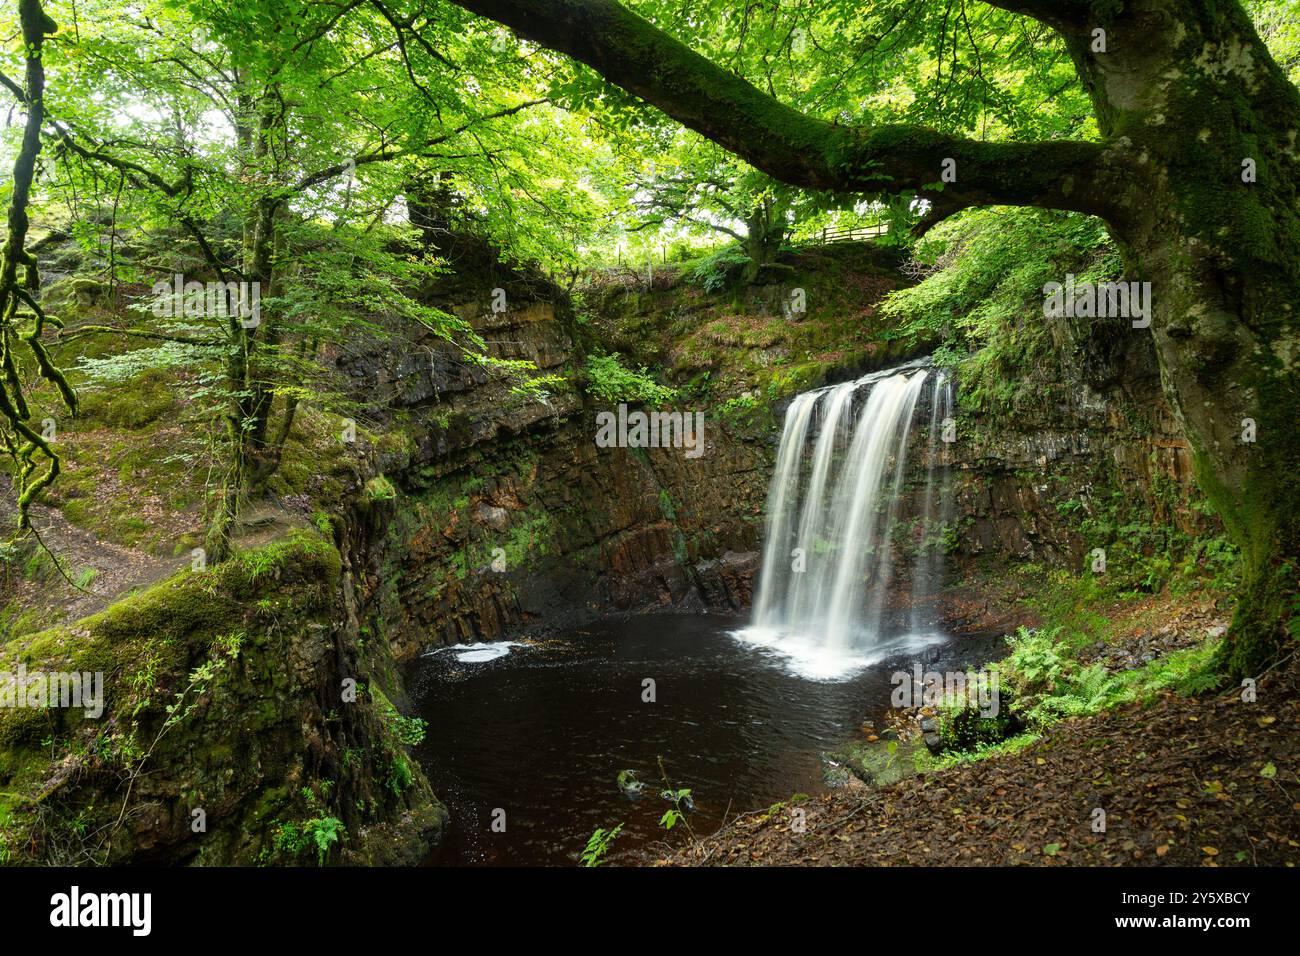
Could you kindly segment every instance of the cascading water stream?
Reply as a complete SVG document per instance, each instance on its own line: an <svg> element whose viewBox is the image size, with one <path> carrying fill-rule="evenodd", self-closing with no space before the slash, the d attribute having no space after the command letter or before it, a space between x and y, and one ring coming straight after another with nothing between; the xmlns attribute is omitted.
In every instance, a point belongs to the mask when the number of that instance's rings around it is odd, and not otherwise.
<svg viewBox="0 0 1300 956"><path fill-rule="evenodd" d="M953 412L953 397L951 383L947 373L941 371L936 378L931 404L931 414L928 436L928 462L926 486L921 515L922 537L913 578L913 603L910 621L913 632L924 630L925 623L922 618L925 607L924 599L930 595L937 576L941 573L945 544L944 536L952 520L953 509L950 476L947 470L943 470L936 502L935 475L940 458L942 429L951 421Z"/></svg>
<svg viewBox="0 0 1300 956"><path fill-rule="evenodd" d="M811 392L798 395L788 409L767 505L768 531L760 574L760 583L754 610L756 619L767 619L772 613L776 590L774 580L777 575L778 549L789 536L789 510L787 502L797 500L800 464L811 419L820 393Z"/></svg>
<svg viewBox="0 0 1300 956"><path fill-rule="evenodd" d="M736 636L781 651L808 677L844 676L904 644L928 643L942 638L934 633L885 633L884 612L895 558L893 540L906 472L906 456L914 414L929 385L930 441L925 494L920 506L923 537L912 567L915 599L933 584L939 559L932 544L947 513L947 484L944 478L935 501L936 430L951 413L951 389L945 373L935 371L923 360L795 397L787 413L768 500L765 546L751 625ZM912 612L912 632L917 631L918 615Z"/></svg>

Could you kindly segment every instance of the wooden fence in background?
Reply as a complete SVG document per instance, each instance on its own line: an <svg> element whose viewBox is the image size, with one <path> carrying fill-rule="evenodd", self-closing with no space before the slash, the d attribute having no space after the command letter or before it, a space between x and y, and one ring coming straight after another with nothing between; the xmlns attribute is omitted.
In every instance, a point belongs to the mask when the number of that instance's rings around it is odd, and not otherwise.
<svg viewBox="0 0 1300 956"><path fill-rule="evenodd" d="M876 238L885 235L888 231L888 223L879 225L855 228L825 228L812 236L813 240L822 243L829 243L841 241L859 241Z"/></svg>

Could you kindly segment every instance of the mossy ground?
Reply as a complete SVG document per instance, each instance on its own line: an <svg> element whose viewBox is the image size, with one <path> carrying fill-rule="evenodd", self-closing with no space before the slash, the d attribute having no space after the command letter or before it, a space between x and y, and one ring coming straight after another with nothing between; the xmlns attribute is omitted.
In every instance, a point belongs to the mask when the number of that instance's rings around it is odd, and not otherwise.
<svg viewBox="0 0 1300 956"><path fill-rule="evenodd" d="M60 303L69 338L52 344L52 354L79 392L80 414L73 419L58 411L49 384L38 385L31 396L36 420L53 415L62 472L34 509L36 524L54 559L30 536L0 551L0 636L15 636L101 609L121 593L146 587L190 563L192 550L202 546L220 470L220 452L206 377L216 371L195 364L153 369L133 356L157 344L125 336L77 331L84 325L132 325L138 318L123 305L133 290L124 288L119 305ZM389 455L402 450L401 431L373 433L358 425L355 443L343 443L344 417L306 405L300 407L277 472L246 509L251 521L236 530L239 546L256 546L292 527L323 527L345 511L368 466L366 455Z"/></svg>

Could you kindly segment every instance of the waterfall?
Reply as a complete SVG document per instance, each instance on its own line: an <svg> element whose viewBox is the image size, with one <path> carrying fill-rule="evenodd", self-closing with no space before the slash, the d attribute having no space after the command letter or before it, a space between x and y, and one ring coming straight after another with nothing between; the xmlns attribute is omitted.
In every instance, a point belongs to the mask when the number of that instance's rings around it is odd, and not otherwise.
<svg viewBox="0 0 1300 956"><path fill-rule="evenodd" d="M941 430L953 414L953 396L949 375L941 371L936 377L932 399L927 448L928 462L926 483L920 518L922 533L913 580L913 601L910 622L913 631L922 631L927 624L922 619L924 600L930 595L935 581L941 577L944 552L944 534L952 520L952 499L949 473L944 468L936 503L935 484L936 467L940 460Z"/></svg>
<svg viewBox="0 0 1300 956"><path fill-rule="evenodd" d="M788 409L767 504L767 534L760 574L760 581L754 610L756 619L767 619L772 614L776 588L774 581L780 575L777 566L781 560L780 550L790 534L788 500L797 500L797 486L804 445L812 416L819 394L810 392L798 395Z"/></svg>
<svg viewBox="0 0 1300 956"><path fill-rule="evenodd" d="M938 429L951 412L951 390L947 376L921 360L845 383L799 394L787 411L767 504L764 548L751 625L736 636L783 653L807 676L830 677L845 675L899 647L899 640L931 642L937 634L893 634L884 614L895 558L894 538L906 472L906 459L913 418L928 383L930 427L926 486L917 517L924 535L912 569L915 597L931 588L941 555L932 553L949 505L945 478L935 487ZM914 610L911 631L918 631L919 618Z"/></svg>

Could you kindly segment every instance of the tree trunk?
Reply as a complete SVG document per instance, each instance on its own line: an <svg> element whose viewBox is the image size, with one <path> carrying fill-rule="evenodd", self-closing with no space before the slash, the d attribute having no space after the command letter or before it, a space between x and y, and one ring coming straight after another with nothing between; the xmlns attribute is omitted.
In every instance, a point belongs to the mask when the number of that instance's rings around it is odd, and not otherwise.
<svg viewBox="0 0 1300 956"><path fill-rule="evenodd" d="M785 220L779 213L777 204L772 200L766 199L759 202L746 218L746 237L743 245L750 262L745 271L744 279L749 284L757 279L763 267L775 262L785 236Z"/></svg>
<svg viewBox="0 0 1300 956"><path fill-rule="evenodd" d="M1296 431L1300 394L1300 341L1293 311L1300 298L1300 146L1300 96L1269 56L1239 4L1202 5L1189 0L1129 3L1122 19L1108 25L1105 53L1095 53L1085 40L1072 41L1072 52L1094 100L1104 133L1115 145L1107 157L1115 203L1108 218L1124 249L1131 277L1152 283L1152 328L1166 393L1192 445L1197 478L1243 555L1243 580L1233 624L1220 661L1234 677L1250 676L1276 658L1296 596L1300 545L1300 459Z"/></svg>
<svg viewBox="0 0 1300 956"><path fill-rule="evenodd" d="M231 555L234 526L246 495L255 482L266 477L267 439L274 396L265 369L261 368L263 353L277 344L274 324L269 315L263 313L257 326L245 327L242 315L235 312L228 319L228 331L231 344L226 368L229 408L225 417L225 438L227 446L227 470L205 542L209 561L219 563ZM272 292L276 225L281 205L273 197L262 197L254 205L244 230L243 275L266 295Z"/></svg>

